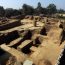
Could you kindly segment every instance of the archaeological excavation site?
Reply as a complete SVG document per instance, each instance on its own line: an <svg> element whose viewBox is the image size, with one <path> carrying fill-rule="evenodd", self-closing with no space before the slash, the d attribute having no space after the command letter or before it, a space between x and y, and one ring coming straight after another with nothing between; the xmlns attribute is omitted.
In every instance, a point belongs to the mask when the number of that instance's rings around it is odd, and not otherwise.
<svg viewBox="0 0 65 65"><path fill-rule="evenodd" d="M62 1L55 0L59 2L58 3L53 0L53 1L51 0L50 2L46 0L17 0L0 0L0 65L65 65L65 10L63 9L59 9L64 7L60 7L65 5L65 3L63 4L61 3L65 1L62 0ZM19 5L23 7L18 8ZM54 3L56 4L51 4ZM48 5L47 7L45 6ZM37 7L36 5L37 3ZM38 2L39 1L41 2ZM43 2L44 1L46 2Z"/></svg>
<svg viewBox="0 0 65 65"><path fill-rule="evenodd" d="M64 48L65 40L65 22L64 20L60 20L55 18L51 18L36 16L25 16L25 18L20 20L16 19L18 20L13 19L15 20L11 19L5 19L7 20L3 22L2 23L3 19L1 20L0 29L0 64L3 65L64 65L65 63L65 46Z"/></svg>

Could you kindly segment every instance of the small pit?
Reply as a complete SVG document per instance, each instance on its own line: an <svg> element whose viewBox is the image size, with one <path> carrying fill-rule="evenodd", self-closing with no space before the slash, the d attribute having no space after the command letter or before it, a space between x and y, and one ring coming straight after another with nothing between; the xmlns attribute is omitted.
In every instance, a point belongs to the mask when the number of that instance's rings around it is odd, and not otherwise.
<svg viewBox="0 0 65 65"><path fill-rule="evenodd" d="M43 35L47 35L45 26L41 31L40 34Z"/></svg>

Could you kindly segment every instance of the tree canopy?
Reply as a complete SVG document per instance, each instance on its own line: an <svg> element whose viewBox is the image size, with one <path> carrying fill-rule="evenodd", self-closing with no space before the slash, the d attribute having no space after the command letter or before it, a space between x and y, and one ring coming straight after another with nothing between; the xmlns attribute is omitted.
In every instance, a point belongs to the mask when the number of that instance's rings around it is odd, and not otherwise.
<svg viewBox="0 0 65 65"><path fill-rule="evenodd" d="M24 3L21 9L16 9L10 8L4 9L1 5L0 8L0 17L5 17L3 16L8 17L20 15L36 15L43 14L48 15L46 14L51 15L57 13L65 13L65 10L61 9L57 10L59 9L57 9L55 4L50 4L45 8L46 7L42 7L41 3L39 1L36 8L35 8L32 6L25 4Z"/></svg>
<svg viewBox="0 0 65 65"><path fill-rule="evenodd" d="M24 3L22 10L23 10L23 14L28 15L32 15L34 12L34 8L32 6L25 4Z"/></svg>
<svg viewBox="0 0 65 65"><path fill-rule="evenodd" d="M50 14L55 14L57 12L56 5L52 4L48 4L50 5L47 7L49 15Z"/></svg>
<svg viewBox="0 0 65 65"><path fill-rule="evenodd" d="M0 7L0 17L3 16L4 16L5 12L4 8L1 6Z"/></svg>
<svg viewBox="0 0 65 65"><path fill-rule="evenodd" d="M43 10L43 7L42 7L40 2L39 2L36 9L37 14L42 14Z"/></svg>

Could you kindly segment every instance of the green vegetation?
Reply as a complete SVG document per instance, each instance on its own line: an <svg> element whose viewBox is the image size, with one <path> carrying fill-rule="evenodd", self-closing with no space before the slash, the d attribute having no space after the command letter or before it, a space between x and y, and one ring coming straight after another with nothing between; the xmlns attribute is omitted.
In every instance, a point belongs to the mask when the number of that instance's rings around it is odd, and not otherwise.
<svg viewBox="0 0 65 65"><path fill-rule="evenodd" d="M51 15L57 13L65 13L65 11L62 9L59 10L57 9L55 4L49 4L48 7L44 8L46 7L42 7L40 1L35 9L34 7L33 7L29 5L25 4L24 3L21 9L14 9L10 8L4 9L1 5L0 8L0 17L8 17L20 15L38 15L42 14L47 15Z"/></svg>

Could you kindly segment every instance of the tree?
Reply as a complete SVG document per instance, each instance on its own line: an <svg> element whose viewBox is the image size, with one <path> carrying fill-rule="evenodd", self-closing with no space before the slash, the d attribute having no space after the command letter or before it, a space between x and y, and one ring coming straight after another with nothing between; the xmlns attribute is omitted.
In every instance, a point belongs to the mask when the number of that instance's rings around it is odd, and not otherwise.
<svg viewBox="0 0 65 65"><path fill-rule="evenodd" d="M5 13L5 11L3 7L1 5L0 8L0 16L3 17Z"/></svg>
<svg viewBox="0 0 65 65"><path fill-rule="evenodd" d="M17 10L21 13L21 16L23 14L23 10L21 9Z"/></svg>
<svg viewBox="0 0 65 65"><path fill-rule="evenodd" d="M59 12L57 13L65 13L65 10L61 9L57 11Z"/></svg>
<svg viewBox="0 0 65 65"><path fill-rule="evenodd" d="M55 14L57 12L56 5L52 4L49 4L48 8L47 6L48 12L48 14Z"/></svg>
<svg viewBox="0 0 65 65"><path fill-rule="evenodd" d="M14 8L12 16L22 15L21 14L21 12L19 10L15 9Z"/></svg>
<svg viewBox="0 0 65 65"><path fill-rule="evenodd" d="M41 7L41 3L39 1L38 3L38 7Z"/></svg>
<svg viewBox="0 0 65 65"><path fill-rule="evenodd" d="M41 14L43 11L43 9L40 2L38 2L38 5L36 9L37 14Z"/></svg>
<svg viewBox="0 0 65 65"><path fill-rule="evenodd" d="M5 16L7 17L11 17L13 13L14 10L12 8L9 8L5 9Z"/></svg>
<svg viewBox="0 0 65 65"><path fill-rule="evenodd" d="M22 11L23 9L23 14L26 15L32 15L34 12L34 8L32 6L25 4L24 3L23 7Z"/></svg>
<svg viewBox="0 0 65 65"><path fill-rule="evenodd" d="M8 17L14 16L21 15L21 12L19 10L10 8L6 8L8 9L5 9L5 16Z"/></svg>

